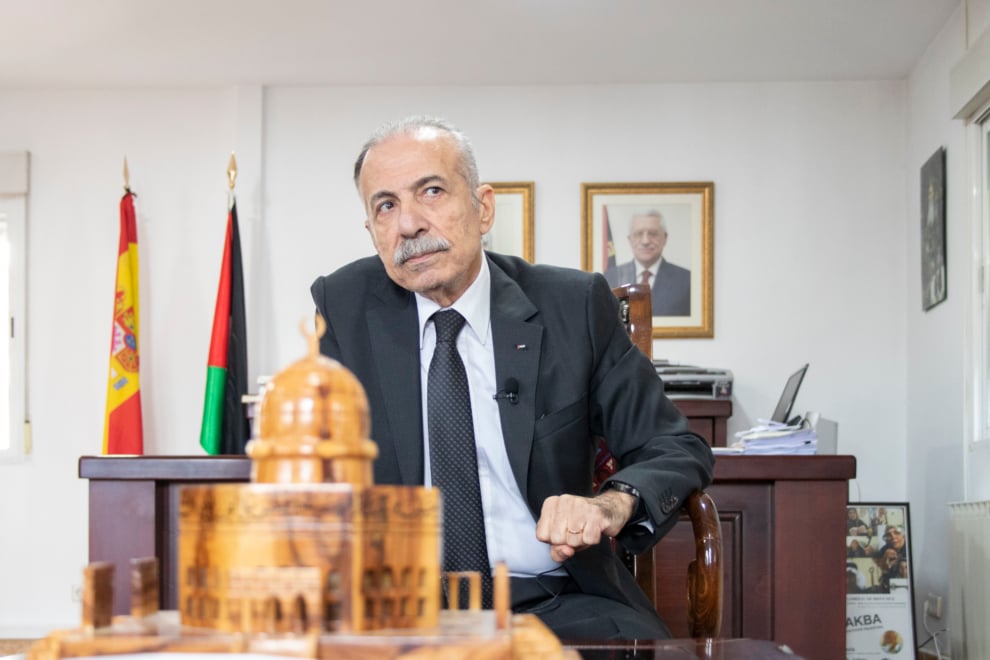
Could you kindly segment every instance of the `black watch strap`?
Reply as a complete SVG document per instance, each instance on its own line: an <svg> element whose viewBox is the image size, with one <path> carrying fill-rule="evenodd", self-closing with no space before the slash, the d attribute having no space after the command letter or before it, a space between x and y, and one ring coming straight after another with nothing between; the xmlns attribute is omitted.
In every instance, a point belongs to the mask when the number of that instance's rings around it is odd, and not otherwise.
<svg viewBox="0 0 990 660"><path fill-rule="evenodd" d="M626 525L642 523L648 519L640 492L634 487L624 482L618 481L610 481L605 484L605 490L616 490L632 496L637 500L632 514Z"/></svg>

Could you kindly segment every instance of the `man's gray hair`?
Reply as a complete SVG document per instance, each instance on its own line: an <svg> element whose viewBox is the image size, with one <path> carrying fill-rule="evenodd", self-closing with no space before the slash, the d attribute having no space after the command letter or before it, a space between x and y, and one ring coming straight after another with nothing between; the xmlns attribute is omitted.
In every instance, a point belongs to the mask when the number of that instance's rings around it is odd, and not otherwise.
<svg viewBox="0 0 990 660"><path fill-rule="evenodd" d="M644 216L647 217L654 217L658 219L661 228L665 233L669 233L664 217L657 209L650 209L643 212L634 213L630 219L630 230L632 225L632 220L636 217Z"/></svg>
<svg viewBox="0 0 990 660"><path fill-rule="evenodd" d="M470 141L463 133L449 122L441 118L426 116L411 116L400 120L387 122L377 129L365 143L354 165L354 182L357 187L365 159L370 149L382 142L393 137L404 135L411 135L423 128L435 129L444 132L453 138L459 153L458 171L467 184L476 206L479 202L476 191L480 184L477 165Z"/></svg>

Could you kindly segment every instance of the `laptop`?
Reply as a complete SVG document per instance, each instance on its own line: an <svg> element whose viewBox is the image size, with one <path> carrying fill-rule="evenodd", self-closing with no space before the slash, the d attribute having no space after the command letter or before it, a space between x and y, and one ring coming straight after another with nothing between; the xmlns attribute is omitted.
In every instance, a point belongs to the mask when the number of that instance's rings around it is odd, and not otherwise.
<svg viewBox="0 0 990 660"><path fill-rule="evenodd" d="M809 364L807 363L789 377L771 418L775 422L796 424L800 422L800 416L790 417L795 400Z"/></svg>

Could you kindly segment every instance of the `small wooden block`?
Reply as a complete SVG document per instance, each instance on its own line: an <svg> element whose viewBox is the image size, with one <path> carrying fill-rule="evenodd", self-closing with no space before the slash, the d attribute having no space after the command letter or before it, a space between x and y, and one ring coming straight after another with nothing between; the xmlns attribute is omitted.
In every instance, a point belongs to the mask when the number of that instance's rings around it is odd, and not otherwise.
<svg viewBox="0 0 990 660"><path fill-rule="evenodd" d="M510 581L507 566L504 561L496 563L493 585L493 608L496 618L496 629L501 630L508 628L511 611L511 606Z"/></svg>
<svg viewBox="0 0 990 660"><path fill-rule="evenodd" d="M160 596L159 592L158 559L154 557L131 559L131 615L136 618L142 618L157 613L159 609Z"/></svg>
<svg viewBox="0 0 990 660"><path fill-rule="evenodd" d="M482 609L482 596L481 577L479 573L474 571L465 571L461 572L446 572L446 576L448 587L448 609L453 610L460 609L460 590L462 583L466 581L468 589L468 610L476 611Z"/></svg>
<svg viewBox="0 0 990 660"><path fill-rule="evenodd" d="M461 573L453 572L447 572L446 576L448 587L448 609L453 610L459 609L460 597Z"/></svg>
<svg viewBox="0 0 990 660"><path fill-rule="evenodd" d="M114 564L107 562L95 562L84 568L84 582L82 594L82 628L87 629L105 628L109 626L112 620L113 588Z"/></svg>

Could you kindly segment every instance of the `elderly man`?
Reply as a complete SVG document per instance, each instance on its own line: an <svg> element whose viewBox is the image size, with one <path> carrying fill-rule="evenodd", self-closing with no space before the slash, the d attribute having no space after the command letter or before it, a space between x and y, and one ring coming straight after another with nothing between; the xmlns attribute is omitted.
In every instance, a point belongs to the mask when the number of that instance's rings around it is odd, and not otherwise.
<svg viewBox="0 0 990 660"><path fill-rule="evenodd" d="M662 638L669 632L610 546L612 536L637 553L649 549L676 521L678 508L688 495L711 481L713 458L705 441L688 431L686 421L665 396L651 363L632 345L618 319L617 302L601 275L528 263L482 250L482 237L494 224L493 188L480 182L471 146L463 134L439 119L412 118L382 127L366 144L355 164L355 182L368 214L365 222L378 256L359 260L315 281L311 289L319 313L328 321L320 350L349 367L365 386L372 412L372 436L380 448L373 472L377 483L438 486L444 495L444 570L480 570L487 605L493 564L504 560L510 570L513 610L538 614L561 638ZM591 489L596 435L604 435L622 468L594 494Z"/></svg>
<svg viewBox="0 0 990 660"><path fill-rule="evenodd" d="M691 271L668 261L662 257L669 235L664 218L659 211L650 210L634 215L631 220L628 239L634 258L630 261L608 269L604 275L611 286L630 283L648 283L651 288L652 311L654 316L687 316L691 314Z"/></svg>

